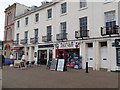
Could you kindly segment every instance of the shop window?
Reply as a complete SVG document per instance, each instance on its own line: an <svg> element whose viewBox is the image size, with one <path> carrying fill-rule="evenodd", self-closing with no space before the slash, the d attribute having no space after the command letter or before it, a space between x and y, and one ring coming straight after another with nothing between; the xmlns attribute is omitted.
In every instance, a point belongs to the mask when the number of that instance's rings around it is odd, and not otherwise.
<svg viewBox="0 0 120 90"><path fill-rule="evenodd" d="M117 48L116 51L117 62L117 66L120 66L120 48Z"/></svg>

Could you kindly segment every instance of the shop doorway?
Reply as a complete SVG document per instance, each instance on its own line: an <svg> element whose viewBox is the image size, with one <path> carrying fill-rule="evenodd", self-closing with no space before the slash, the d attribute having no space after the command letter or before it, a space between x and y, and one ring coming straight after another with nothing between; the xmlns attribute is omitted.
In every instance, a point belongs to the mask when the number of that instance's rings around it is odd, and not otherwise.
<svg viewBox="0 0 120 90"><path fill-rule="evenodd" d="M45 65L47 64L47 50L39 50L38 53L38 61L40 61L40 64Z"/></svg>

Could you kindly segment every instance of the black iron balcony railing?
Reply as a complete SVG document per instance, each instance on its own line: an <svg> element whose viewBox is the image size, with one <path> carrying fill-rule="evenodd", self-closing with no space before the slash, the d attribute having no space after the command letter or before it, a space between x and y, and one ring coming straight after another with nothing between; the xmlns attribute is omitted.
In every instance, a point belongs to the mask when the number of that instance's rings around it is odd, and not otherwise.
<svg viewBox="0 0 120 90"><path fill-rule="evenodd" d="M42 42L51 42L52 40L52 35L48 35L46 36L42 36Z"/></svg>
<svg viewBox="0 0 120 90"><path fill-rule="evenodd" d="M67 33L59 33L61 34L56 34L56 40L63 40L67 39Z"/></svg>
<svg viewBox="0 0 120 90"><path fill-rule="evenodd" d="M75 31L75 38L78 38L89 37L89 30L78 30L80 31Z"/></svg>
<svg viewBox="0 0 120 90"><path fill-rule="evenodd" d="M34 44L38 43L38 37L33 37L35 38L30 38L30 43Z"/></svg>
<svg viewBox="0 0 120 90"><path fill-rule="evenodd" d="M21 39L20 44L27 44L28 43L28 39Z"/></svg>
<svg viewBox="0 0 120 90"><path fill-rule="evenodd" d="M16 41L13 41L14 46L15 45L19 45L19 41L18 40L14 40Z"/></svg>
<svg viewBox="0 0 120 90"><path fill-rule="evenodd" d="M117 25L113 26L115 27L101 27L101 34L102 36L109 35L110 36L115 34L119 34L119 31L120 27Z"/></svg>

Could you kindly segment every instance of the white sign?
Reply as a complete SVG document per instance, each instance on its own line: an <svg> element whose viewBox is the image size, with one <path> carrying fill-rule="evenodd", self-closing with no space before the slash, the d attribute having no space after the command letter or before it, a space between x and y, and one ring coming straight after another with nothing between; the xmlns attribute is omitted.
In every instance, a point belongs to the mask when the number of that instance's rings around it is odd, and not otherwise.
<svg viewBox="0 0 120 90"><path fill-rule="evenodd" d="M70 41L68 42L61 42L59 45L59 49L66 49L75 48L79 48L80 42L78 41Z"/></svg>
<svg viewBox="0 0 120 90"><path fill-rule="evenodd" d="M58 59L57 71L63 71L64 67L65 60L63 59Z"/></svg>

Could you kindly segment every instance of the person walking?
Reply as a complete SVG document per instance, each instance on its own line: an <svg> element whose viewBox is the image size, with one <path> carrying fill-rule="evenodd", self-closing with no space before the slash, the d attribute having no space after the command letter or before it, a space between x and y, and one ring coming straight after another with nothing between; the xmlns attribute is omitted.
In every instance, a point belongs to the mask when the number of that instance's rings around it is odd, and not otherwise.
<svg viewBox="0 0 120 90"><path fill-rule="evenodd" d="M10 67L14 66L13 65L12 63L13 61L13 54L11 54L10 57Z"/></svg>
<svg viewBox="0 0 120 90"><path fill-rule="evenodd" d="M5 57L4 59L4 55L1 54L0 57L0 63L1 69L3 69L4 61Z"/></svg>

